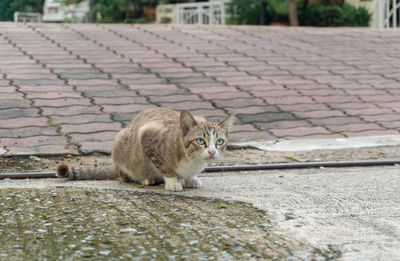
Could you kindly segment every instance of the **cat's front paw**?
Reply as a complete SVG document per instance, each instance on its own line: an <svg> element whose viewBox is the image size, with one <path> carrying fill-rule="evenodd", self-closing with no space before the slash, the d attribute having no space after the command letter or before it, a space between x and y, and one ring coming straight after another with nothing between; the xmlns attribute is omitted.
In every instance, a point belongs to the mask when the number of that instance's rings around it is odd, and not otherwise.
<svg viewBox="0 0 400 261"><path fill-rule="evenodd" d="M196 176L195 176L191 178L186 180L185 181L184 187L191 188L199 188L201 187L201 183L200 179Z"/></svg>
<svg viewBox="0 0 400 261"><path fill-rule="evenodd" d="M172 178L166 178L166 177L164 178L165 182L165 189L168 191L181 191L183 190L183 186L182 184L176 177Z"/></svg>
<svg viewBox="0 0 400 261"><path fill-rule="evenodd" d="M155 180L147 179L145 179L143 183L143 184L147 186L150 185L155 185L155 183L156 185Z"/></svg>

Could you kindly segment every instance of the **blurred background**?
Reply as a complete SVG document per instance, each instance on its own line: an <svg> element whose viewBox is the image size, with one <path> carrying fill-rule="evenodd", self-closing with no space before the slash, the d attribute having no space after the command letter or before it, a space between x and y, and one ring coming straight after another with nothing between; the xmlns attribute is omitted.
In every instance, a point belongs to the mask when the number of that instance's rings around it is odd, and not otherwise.
<svg viewBox="0 0 400 261"><path fill-rule="evenodd" d="M192 0L0 0L0 21L34 21L68 23L84 22L89 23L163 23L198 24L236 24L269 25L330 26L372 26L379 27L379 14L383 12L386 7L397 3L400 1L368 0L229 0L200 1Z"/></svg>

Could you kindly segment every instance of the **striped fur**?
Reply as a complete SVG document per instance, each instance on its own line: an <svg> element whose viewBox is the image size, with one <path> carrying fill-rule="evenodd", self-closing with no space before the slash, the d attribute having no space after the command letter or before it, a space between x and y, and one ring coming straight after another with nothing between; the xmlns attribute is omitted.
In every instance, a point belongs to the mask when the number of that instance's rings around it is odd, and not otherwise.
<svg viewBox="0 0 400 261"><path fill-rule="evenodd" d="M93 168L88 168L78 167L80 168L70 167L63 163L58 166L57 171L57 177L64 178L66 178L70 180L100 180L113 179L118 177L119 173L114 168L110 168L100 167L98 165L94 165Z"/></svg>
<svg viewBox="0 0 400 261"><path fill-rule="evenodd" d="M207 121L202 117L196 117L185 111L178 113L166 108L152 108L139 113L126 128L122 129L116 136L112 150L112 157L115 169L107 169L98 166L90 169L76 168L60 165L58 169L58 176L75 180L98 179L108 179L120 176L125 181L133 181L143 184L150 185L166 182L166 190L181 191L183 186L199 187L200 183L196 176L206 167L207 163L218 158L225 149L228 141L229 130L235 116L229 116L220 123L212 123Z"/></svg>

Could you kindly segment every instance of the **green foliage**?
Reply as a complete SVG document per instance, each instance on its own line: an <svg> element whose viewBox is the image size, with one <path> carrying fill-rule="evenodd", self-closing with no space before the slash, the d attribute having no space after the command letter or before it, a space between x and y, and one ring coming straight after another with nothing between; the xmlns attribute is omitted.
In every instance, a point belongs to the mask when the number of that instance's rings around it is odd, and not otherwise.
<svg viewBox="0 0 400 261"><path fill-rule="evenodd" d="M42 13L43 8L44 0L0 0L0 21L14 20L13 19L13 13L18 11L21 12L37 12Z"/></svg>
<svg viewBox="0 0 400 261"><path fill-rule="evenodd" d="M91 12L93 14L97 14L97 13L101 14L101 17L95 22L106 23L112 23L117 21L121 21L124 19L123 15L124 11L128 9L128 6L130 1L128 0L96 0L92 1L94 2Z"/></svg>
<svg viewBox="0 0 400 261"><path fill-rule="evenodd" d="M343 8L344 18L345 16L345 21L347 25L358 26L368 26L372 16L370 12L364 7L355 8L355 7L349 4L344 4Z"/></svg>
<svg viewBox="0 0 400 261"><path fill-rule="evenodd" d="M163 24L167 24L171 23L172 19L169 17L162 17L160 22Z"/></svg>
<svg viewBox="0 0 400 261"><path fill-rule="evenodd" d="M154 7L160 3L160 5L162 1L158 0L134 0L136 1L132 1L138 4L136 5L150 7ZM168 1L163 1L163 3L168 3Z"/></svg>
<svg viewBox="0 0 400 261"><path fill-rule="evenodd" d="M228 5L227 12L229 14L227 22L229 24L247 24L258 25L260 22L261 6L261 2L263 1L267 3L266 5L267 23L268 24L272 22L275 16L275 11L272 6L267 0L232 0Z"/></svg>
<svg viewBox="0 0 400 261"><path fill-rule="evenodd" d="M298 8L298 17L300 25L309 26L334 26L343 21L343 14L341 11L341 7L337 6L321 5L310 6L306 5L302 5L302 8Z"/></svg>
<svg viewBox="0 0 400 261"><path fill-rule="evenodd" d="M12 12L18 11L23 12L38 12L42 13L43 6L44 2L44 0L14 0L10 3L9 8L9 10Z"/></svg>
<svg viewBox="0 0 400 261"><path fill-rule="evenodd" d="M357 8L349 4L345 4L341 7L336 5L308 5L308 1L303 0L299 2L298 7L298 17L300 25L307 26L368 26L370 19L371 19L371 15L366 8L362 7Z"/></svg>
<svg viewBox="0 0 400 261"><path fill-rule="evenodd" d="M12 20L13 18L13 13L8 10L10 3L14 0L1 0L0 3L0 21L5 21Z"/></svg>
<svg viewBox="0 0 400 261"><path fill-rule="evenodd" d="M298 0L298 17L300 25L307 26L368 26L371 19L371 15L366 8L362 7L357 8L349 4L344 3L343 7L335 5L329 5L329 0L321 0L321 5L310 5L308 0ZM267 23L276 22L283 22L288 21L288 5L286 0L233 0L229 3L227 11L229 15L227 23L230 24L260 24L261 1L267 2L267 7L266 11L268 19Z"/></svg>
<svg viewBox="0 0 400 261"><path fill-rule="evenodd" d="M134 18L126 19L125 21L126 23L135 24L144 24L148 22L146 18L142 17L144 18Z"/></svg>
<svg viewBox="0 0 400 261"><path fill-rule="evenodd" d="M280 15L284 15L288 16L288 4L287 0L267 0L267 3L271 6L274 11L275 9L276 14Z"/></svg>

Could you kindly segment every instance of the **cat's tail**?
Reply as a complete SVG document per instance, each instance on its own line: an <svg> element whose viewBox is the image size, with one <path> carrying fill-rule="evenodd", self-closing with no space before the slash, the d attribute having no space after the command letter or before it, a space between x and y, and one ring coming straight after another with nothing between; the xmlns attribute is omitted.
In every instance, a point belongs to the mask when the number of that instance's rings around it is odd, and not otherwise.
<svg viewBox="0 0 400 261"><path fill-rule="evenodd" d="M87 168L81 167L77 168L73 167L70 167L64 163L61 163L57 168L57 177L63 178L67 178L70 180L102 180L113 179L119 177L119 172L115 168L111 168L99 167L96 164L94 168Z"/></svg>

